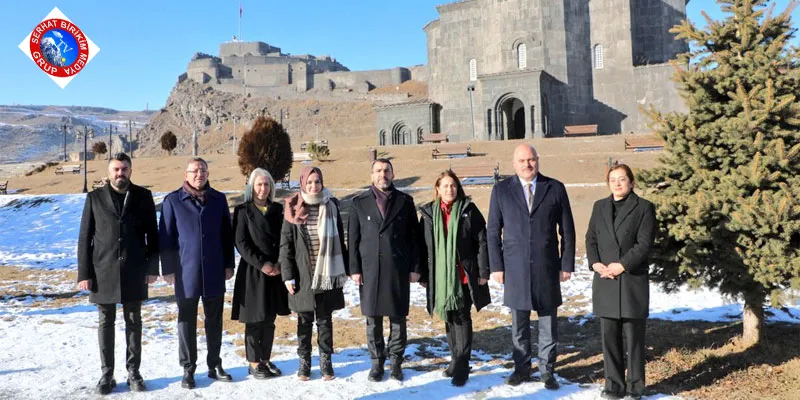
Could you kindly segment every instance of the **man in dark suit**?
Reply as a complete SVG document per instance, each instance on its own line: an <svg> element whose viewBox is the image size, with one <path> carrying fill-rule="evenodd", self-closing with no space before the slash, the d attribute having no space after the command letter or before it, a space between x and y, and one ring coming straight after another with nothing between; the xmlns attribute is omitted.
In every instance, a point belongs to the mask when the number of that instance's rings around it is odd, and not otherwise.
<svg viewBox="0 0 800 400"><path fill-rule="evenodd" d="M538 364L545 387L552 390L558 389L559 385L554 376L554 369L557 353L557 309L562 303L560 283L569 280L574 267L575 237L573 218L565 186L559 181L539 174L539 159L536 151L531 145L521 144L515 149L513 163L516 175L506 179L495 186L492 192L487 230L491 276L494 281L504 285L504 304L511 309L513 350L515 370L506 380L507 384L514 386L530 380L531 365L530 316L532 310L537 311L539 323Z"/></svg>
<svg viewBox="0 0 800 400"><path fill-rule="evenodd" d="M225 282L233 277L234 265L234 238L230 213L225 195L211 188L208 182L209 171L207 162L197 156L189 161L186 168L182 187L167 195L163 201L159 227L162 271L166 281L174 286L178 309L179 361L184 370L181 386L190 390L195 387L194 373L196 368L197 354L196 328L198 305L202 297L207 345L208 378L229 383L233 378L222 367L220 355L222 334L222 322Z"/></svg>
<svg viewBox="0 0 800 400"><path fill-rule="evenodd" d="M383 333L383 317L388 315L390 322L390 334L388 347L391 364L390 377L396 380L403 380L402 365L407 340L406 320L409 310L410 282L418 282L420 277L418 238L418 221L413 198L395 188L393 184L393 168L390 160L378 159L372 165L372 187L353 199L348 226L348 242L351 278L360 286L361 313L367 317L367 339L373 365L367 378L371 381L379 381L384 378L385 348Z"/></svg>
<svg viewBox="0 0 800 400"><path fill-rule="evenodd" d="M87 195L81 222L78 246L78 285L81 290L91 290L89 300L97 305L99 315L98 338L100 351L102 376L96 387L97 394L110 394L116 385L114 378L114 352L116 305L122 302L127 348L126 367L128 371L127 382L132 391L145 391L145 383L139 371L141 360L141 302L148 298L148 284L156 281L158 274L158 260L159 246L155 207L151 192L130 182L132 160L124 153L117 153L111 157L107 166L109 183Z"/></svg>

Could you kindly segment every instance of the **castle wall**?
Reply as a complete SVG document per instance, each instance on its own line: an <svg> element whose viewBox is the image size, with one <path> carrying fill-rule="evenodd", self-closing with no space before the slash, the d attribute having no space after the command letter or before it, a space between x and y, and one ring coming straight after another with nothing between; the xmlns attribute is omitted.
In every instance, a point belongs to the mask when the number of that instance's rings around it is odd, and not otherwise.
<svg viewBox="0 0 800 400"><path fill-rule="evenodd" d="M361 71L333 72L317 73L313 75L313 88L324 89L328 89L329 81L333 83L333 89L338 88L349 88L361 90L392 85L397 85L411 78L409 70L402 68L395 68L393 69Z"/></svg>
<svg viewBox="0 0 800 400"><path fill-rule="evenodd" d="M280 53L281 49L262 42L256 41L258 42L226 42L220 44L219 52L219 56L223 58L231 56L241 56L246 54L257 55L265 55L269 53Z"/></svg>

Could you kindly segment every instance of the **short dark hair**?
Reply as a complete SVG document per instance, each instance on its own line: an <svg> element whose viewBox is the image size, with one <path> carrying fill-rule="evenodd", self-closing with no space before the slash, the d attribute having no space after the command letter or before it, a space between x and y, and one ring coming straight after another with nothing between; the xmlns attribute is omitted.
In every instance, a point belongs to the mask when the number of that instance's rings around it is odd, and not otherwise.
<svg viewBox="0 0 800 400"><path fill-rule="evenodd" d="M129 166L132 166L132 162L131 158L125 153L123 152L119 152L112 155L109 160L109 163L114 160L122 162L127 162Z"/></svg>
<svg viewBox="0 0 800 400"><path fill-rule="evenodd" d="M635 179L634 174L630 167L627 165L622 163L618 163L616 164L611 166L608 171L606 175L606 183L608 183L609 178L610 180L610 175L613 171L621 169L624 170L630 182L635 182Z"/></svg>
<svg viewBox="0 0 800 400"><path fill-rule="evenodd" d="M371 168L373 168L375 164L380 163L386 164L390 166L391 171L393 172L393 166L390 160L386 158L376 158L378 159L374 160L371 166Z"/></svg>

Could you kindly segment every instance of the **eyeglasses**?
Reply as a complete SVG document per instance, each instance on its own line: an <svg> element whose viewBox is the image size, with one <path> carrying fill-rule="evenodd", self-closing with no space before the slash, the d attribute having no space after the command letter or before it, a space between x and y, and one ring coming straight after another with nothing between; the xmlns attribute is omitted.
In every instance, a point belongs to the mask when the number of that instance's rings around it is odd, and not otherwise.
<svg viewBox="0 0 800 400"><path fill-rule="evenodd" d="M194 174L207 174L209 170L205 169L198 169L196 170L186 170L187 173Z"/></svg>

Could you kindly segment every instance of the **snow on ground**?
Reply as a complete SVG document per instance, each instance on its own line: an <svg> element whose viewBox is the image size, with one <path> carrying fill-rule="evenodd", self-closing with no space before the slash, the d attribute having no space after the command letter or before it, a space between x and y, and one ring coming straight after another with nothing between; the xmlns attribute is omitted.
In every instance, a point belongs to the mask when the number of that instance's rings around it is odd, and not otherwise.
<svg viewBox="0 0 800 400"><path fill-rule="evenodd" d="M365 347L339 349L333 358L337 379L327 382L321 380L315 356L312 381L302 383L296 379L297 360L294 346L275 346L273 360L284 372L285 376L260 382L248 378L244 360L236 354L233 341L241 336L225 333L222 352L223 364L234 377L234 383L213 382L206 377L204 336L199 336L197 389L190 391L180 388L181 370L177 358L176 321L161 316L177 313L175 304L152 299L143 305L143 361L141 371L150 390L146 393L130 394L125 384L124 351L124 324L119 315L116 324L116 376L118 384L114 397L143 399L158 398L230 398L234 396L269 396L280 398L322 397L336 399L454 398L473 399L495 398L598 399L600 386L575 384L561 378L562 388L557 392L546 391L541 383L528 383L515 388L504 385L502 380L511 372L500 365L485 364L475 368L466 387L453 388L437 368L431 371L405 370L406 381L371 383L365 379L371 363ZM53 300L42 296L4 297L0 300L0 371L0 398L67 398L72 399L95 398L93 391L100 374L97 346L97 312L84 293L79 293L77 303L60 307L51 305ZM84 195L59 195L41 196L7 195L0 199L0 264L49 269L75 269L75 250ZM684 289L669 295L654 285L651 290L651 318L675 320L733 321L741 318L741 304L709 289L694 290ZM562 286L563 296L571 299L569 306L583 316L572 320L579 325L591 317L591 276L585 258L577 260L577 271L572 279ZM800 306L796 303L788 307L767 310L768 320L800 323ZM69 292L75 289L72 282L59 283L32 281L23 283L51 291ZM493 302L489 310L508 312L502 305L502 286L490 282ZM348 308L359 304L357 287L350 281L344 289ZM419 285L412 285L411 302L421 306L425 304L425 292ZM346 309L336 313L337 323L362 323ZM412 361L425 363L417 353L416 346L409 346L405 355ZM492 356L476 352L472 360L491 360ZM10 289L13 282L0 282L0 289ZM446 348L427 348L447 356ZM673 397L654 395L648 399L668 399ZM228 290L232 290L233 281L228 281Z"/></svg>

